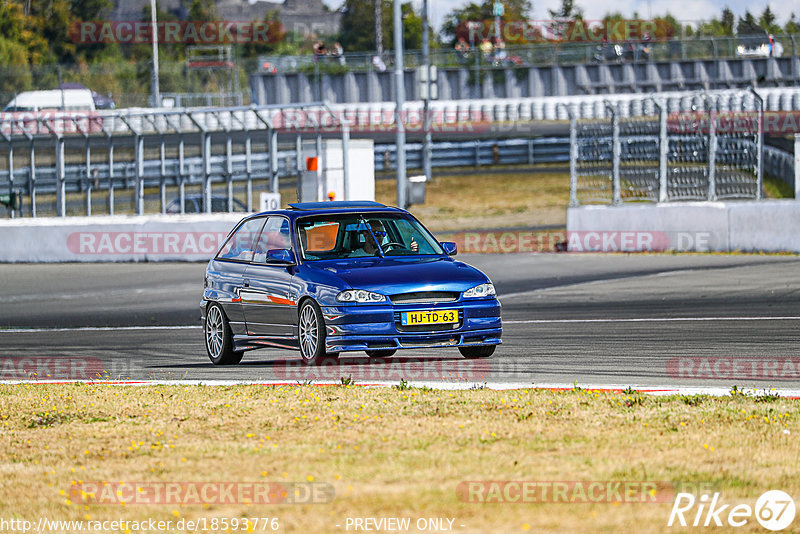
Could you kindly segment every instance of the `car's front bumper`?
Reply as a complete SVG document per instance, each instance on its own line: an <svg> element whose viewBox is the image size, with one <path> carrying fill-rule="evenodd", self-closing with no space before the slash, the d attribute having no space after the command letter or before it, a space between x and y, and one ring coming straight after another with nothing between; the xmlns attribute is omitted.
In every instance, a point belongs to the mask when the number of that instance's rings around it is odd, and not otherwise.
<svg viewBox="0 0 800 534"><path fill-rule="evenodd" d="M456 302L431 305L370 305L326 306L322 307L326 325L326 351L332 352L397 349L494 345L501 343L502 325L500 314L500 303L495 299L467 300L462 299ZM458 310L459 322L455 325L434 325L419 327L404 327L401 323L401 313L411 311L431 311L436 310Z"/></svg>

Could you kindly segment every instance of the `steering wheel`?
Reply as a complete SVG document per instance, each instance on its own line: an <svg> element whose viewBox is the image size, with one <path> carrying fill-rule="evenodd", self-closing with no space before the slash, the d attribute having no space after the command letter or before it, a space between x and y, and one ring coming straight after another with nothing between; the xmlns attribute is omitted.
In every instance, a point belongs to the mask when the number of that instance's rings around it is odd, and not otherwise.
<svg viewBox="0 0 800 534"><path fill-rule="evenodd" d="M405 245L401 243L393 242L389 242L382 245L381 244L381 248L385 251L383 252L388 252L392 247L397 248L405 248Z"/></svg>

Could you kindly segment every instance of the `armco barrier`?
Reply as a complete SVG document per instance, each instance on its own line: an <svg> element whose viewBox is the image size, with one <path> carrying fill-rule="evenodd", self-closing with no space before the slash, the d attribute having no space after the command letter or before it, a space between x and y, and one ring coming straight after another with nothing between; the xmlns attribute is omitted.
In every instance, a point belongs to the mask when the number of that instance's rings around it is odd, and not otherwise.
<svg viewBox="0 0 800 534"><path fill-rule="evenodd" d="M777 252L800 252L800 203L793 200L763 200L758 202L750 201L669 203L608 206L590 205L567 208L567 250L574 252L639 252L668 250L706 252L710 251Z"/></svg>
<svg viewBox="0 0 800 534"><path fill-rule="evenodd" d="M52 218L20 219L0 221L0 262L10 263L21 262L128 262L151 261L204 261L213 256L230 231L245 214L222 214L202 215L173 215L72 217L65 219Z"/></svg>

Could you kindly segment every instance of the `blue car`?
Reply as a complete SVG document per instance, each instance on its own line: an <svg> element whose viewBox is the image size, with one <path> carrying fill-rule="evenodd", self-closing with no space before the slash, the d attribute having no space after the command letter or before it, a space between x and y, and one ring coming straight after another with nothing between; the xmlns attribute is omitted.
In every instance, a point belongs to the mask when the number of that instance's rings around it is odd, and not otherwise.
<svg viewBox="0 0 800 534"><path fill-rule="evenodd" d="M373 202L324 202L290 204L291 209L254 214L240 221L207 267L201 306L207 355L215 365L238 364L246 351L266 347L298 349L305 363L313 364L347 351L365 351L370 357L389 357L399 349L457 347L465 358L488 358L502 339L500 307L493 284L484 273L451 257L456 254L456 243L439 241L407 211Z"/></svg>

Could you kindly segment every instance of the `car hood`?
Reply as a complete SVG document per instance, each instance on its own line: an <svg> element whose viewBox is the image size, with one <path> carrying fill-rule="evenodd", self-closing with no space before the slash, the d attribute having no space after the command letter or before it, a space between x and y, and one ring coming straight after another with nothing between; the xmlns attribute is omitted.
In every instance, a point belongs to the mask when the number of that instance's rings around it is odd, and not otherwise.
<svg viewBox="0 0 800 534"><path fill-rule="evenodd" d="M418 291L455 291L462 292L477 285L489 281L485 274L473 267L448 257L421 258L397 257L385 257L383 258L366 258L355 260L347 260L314 262L314 268L323 269L336 275L351 287L375 292L386 295Z"/></svg>

